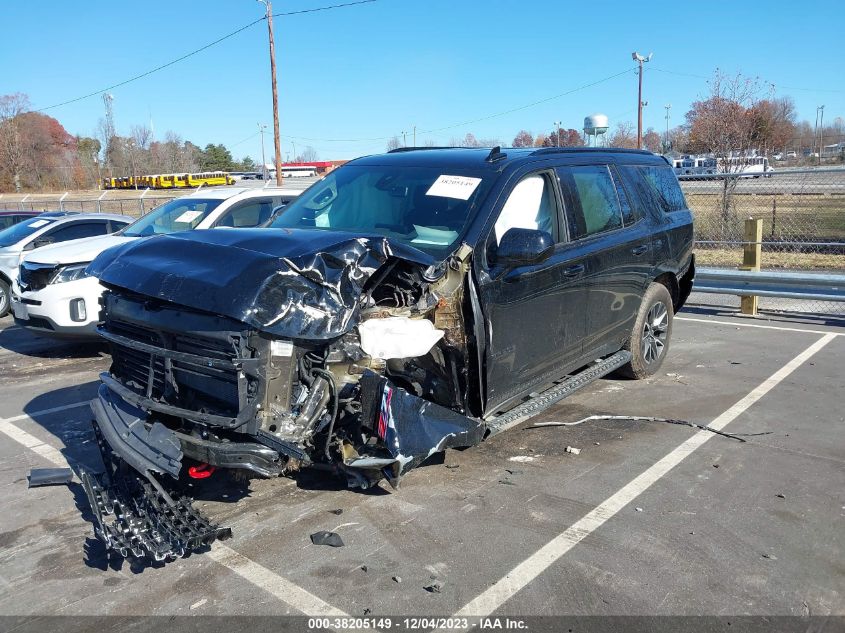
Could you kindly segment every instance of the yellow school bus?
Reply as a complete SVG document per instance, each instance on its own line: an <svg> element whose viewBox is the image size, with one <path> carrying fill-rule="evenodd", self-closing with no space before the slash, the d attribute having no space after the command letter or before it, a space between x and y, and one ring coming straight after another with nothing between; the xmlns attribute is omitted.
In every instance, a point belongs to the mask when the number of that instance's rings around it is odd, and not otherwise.
<svg viewBox="0 0 845 633"><path fill-rule="evenodd" d="M188 174L185 175L189 187L197 187L201 185L209 186L218 185L230 185L235 183L234 179L226 172L218 171L216 172L204 172Z"/></svg>

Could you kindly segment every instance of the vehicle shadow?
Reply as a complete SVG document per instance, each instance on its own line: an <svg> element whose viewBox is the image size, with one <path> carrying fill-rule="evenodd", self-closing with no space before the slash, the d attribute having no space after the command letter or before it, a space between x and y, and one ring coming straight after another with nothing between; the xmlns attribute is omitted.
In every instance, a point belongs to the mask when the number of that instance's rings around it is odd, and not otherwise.
<svg viewBox="0 0 845 633"><path fill-rule="evenodd" d="M96 341L82 341L44 337L37 335L22 327L16 325L9 317L0 320L0 347L17 354L47 359L56 358L90 358L102 356L108 353L107 343Z"/></svg>

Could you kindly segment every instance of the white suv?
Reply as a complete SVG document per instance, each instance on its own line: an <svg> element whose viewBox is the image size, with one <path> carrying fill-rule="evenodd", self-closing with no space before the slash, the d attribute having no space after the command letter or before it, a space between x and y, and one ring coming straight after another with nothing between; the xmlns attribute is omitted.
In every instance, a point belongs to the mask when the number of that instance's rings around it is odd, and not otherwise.
<svg viewBox="0 0 845 633"><path fill-rule="evenodd" d="M132 217L108 214L89 214L51 212L38 215L0 231L0 317L4 316L10 311L11 301L20 263L28 254L50 245L77 239L103 236L123 228L132 222Z"/></svg>
<svg viewBox="0 0 845 633"><path fill-rule="evenodd" d="M202 189L159 206L117 234L42 248L24 259L20 266L18 285L19 295L11 298L16 323L37 333L68 338L95 338L99 311L99 300L103 290L97 279L86 274L85 270L90 262L104 250L133 239L178 231L221 227L238 228L257 227L269 220L275 210L300 194L297 190L226 187L211 189Z"/></svg>

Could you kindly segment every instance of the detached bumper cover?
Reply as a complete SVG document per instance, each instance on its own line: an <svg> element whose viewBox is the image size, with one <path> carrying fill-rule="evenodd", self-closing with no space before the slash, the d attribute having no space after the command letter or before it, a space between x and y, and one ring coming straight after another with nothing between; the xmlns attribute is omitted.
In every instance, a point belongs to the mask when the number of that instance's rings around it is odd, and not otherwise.
<svg viewBox="0 0 845 633"><path fill-rule="evenodd" d="M146 412L128 403L113 393L105 384L99 386L97 398L92 401L91 406L98 426L106 442L116 454L139 473L151 472L171 475L178 479L183 455L180 441L173 432L159 423L154 423L148 431L144 423L147 417Z"/></svg>

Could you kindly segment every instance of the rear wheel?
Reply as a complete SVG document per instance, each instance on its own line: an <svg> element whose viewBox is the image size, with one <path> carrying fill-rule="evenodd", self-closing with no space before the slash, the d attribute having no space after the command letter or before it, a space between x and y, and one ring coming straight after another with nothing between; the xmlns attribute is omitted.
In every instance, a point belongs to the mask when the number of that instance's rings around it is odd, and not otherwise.
<svg viewBox="0 0 845 633"><path fill-rule="evenodd" d="M673 305L670 293L664 285L653 282L646 291L628 343L625 347L632 355L632 360L618 371L621 375L635 379L642 379L654 375L659 369L668 351L672 331L673 317Z"/></svg>
<svg viewBox="0 0 845 633"><path fill-rule="evenodd" d="M0 280L0 317L4 317L9 312L11 303L11 295L9 285L4 282L5 281Z"/></svg>

